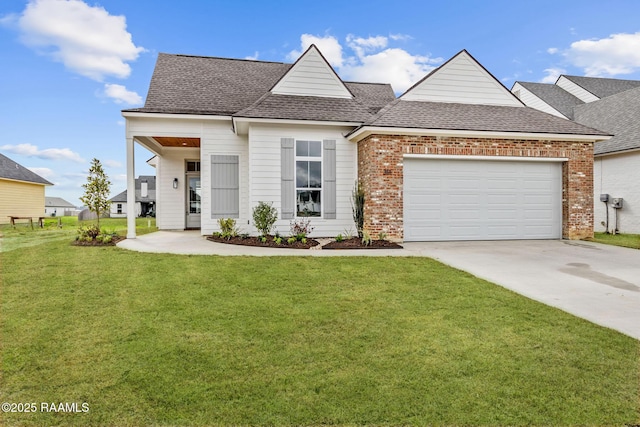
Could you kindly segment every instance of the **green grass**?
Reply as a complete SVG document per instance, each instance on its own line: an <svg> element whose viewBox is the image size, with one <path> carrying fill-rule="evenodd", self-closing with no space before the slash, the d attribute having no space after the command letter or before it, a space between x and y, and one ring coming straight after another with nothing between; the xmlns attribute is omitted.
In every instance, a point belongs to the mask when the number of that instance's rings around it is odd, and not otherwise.
<svg viewBox="0 0 640 427"><path fill-rule="evenodd" d="M543 305L429 259L407 258L216 257L134 253L112 247L73 247L66 241L53 241L1 253L0 325L1 365L0 398L1 402L87 402L89 413L0 414L1 426L93 425L120 426L175 425L621 425L639 423L640 348L636 340Z"/></svg>
<svg viewBox="0 0 640 427"><path fill-rule="evenodd" d="M640 249L640 235L634 234L616 234L598 233L596 232L593 239L590 239L590 241L606 244L619 246L637 249Z"/></svg>
<svg viewBox="0 0 640 427"><path fill-rule="evenodd" d="M79 225L96 224L96 220L78 221L77 217L69 217L50 218L46 218L44 224L43 228L34 227L32 230L27 223L20 223L16 224L15 228L8 224L4 224L0 225L0 253L43 244L54 241L69 241L75 238ZM102 218L100 221L100 227L109 230L113 230L122 235L126 235L126 218ZM143 234L158 230L155 226L155 218L136 218L136 229L138 234ZM149 221L151 221L151 227L149 227Z"/></svg>

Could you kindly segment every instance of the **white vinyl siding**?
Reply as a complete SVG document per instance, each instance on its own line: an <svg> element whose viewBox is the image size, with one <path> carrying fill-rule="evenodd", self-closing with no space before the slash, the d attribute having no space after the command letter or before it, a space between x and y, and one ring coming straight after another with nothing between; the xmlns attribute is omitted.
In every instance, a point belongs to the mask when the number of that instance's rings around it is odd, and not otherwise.
<svg viewBox="0 0 640 427"><path fill-rule="evenodd" d="M465 52L463 51L411 90L403 95L401 99L409 101L441 102L452 103L475 104L523 107L522 103L469 55Z"/></svg>
<svg viewBox="0 0 640 427"><path fill-rule="evenodd" d="M566 119L568 118L534 94L524 87L517 82L512 89L512 93L519 94L519 99L527 105L527 106L543 112L557 116Z"/></svg>
<svg viewBox="0 0 640 427"><path fill-rule="evenodd" d="M261 201L273 204L278 211L277 231L285 235L289 233L290 219L282 217L282 166L281 162L283 138L320 141L335 140L335 162L336 212L335 219L311 217L311 226L315 227L311 236L318 237L333 237L348 230L355 232L351 207L351 194L357 175L357 145L348 141L343 136L351 129L347 127L316 126L252 124L249 130L251 185L250 210ZM257 233L253 226L249 232Z"/></svg>
<svg viewBox="0 0 640 427"><path fill-rule="evenodd" d="M623 208L618 210L618 229L620 233L640 234L640 187L638 183L640 179L640 150L631 152L594 157L594 231L605 231L605 227L601 224L606 221L605 203L600 202L600 194L609 194L611 198L623 198ZM615 228L615 213L609 201L609 232Z"/></svg>
<svg viewBox="0 0 640 427"><path fill-rule="evenodd" d="M281 79L272 89L272 93L284 95L311 96L341 98L352 98L351 94L343 83L314 47L305 53L295 64Z"/></svg>
<svg viewBox="0 0 640 427"><path fill-rule="evenodd" d="M162 148L158 154L156 170L157 181L156 200L157 208L156 217L158 228L170 230L180 230L185 228L186 214L185 196L186 192L185 160L201 160L201 182L206 185L203 189L201 232L204 235L220 230L216 219L212 217L210 191L209 186L211 182L211 155L238 155L239 167L239 205L240 214L237 222L241 229L246 232L251 213L248 204L249 191L248 148L247 136L238 136L232 131L231 119L184 119L135 117L127 119L127 137L138 136L142 137L167 136L200 138L201 148ZM179 179L179 187L176 191L172 185L174 177Z"/></svg>
<svg viewBox="0 0 640 427"><path fill-rule="evenodd" d="M600 99L596 96L590 92L581 87L565 77L566 76L561 76L555 84L560 87L575 96L579 99L586 103L596 101Z"/></svg>
<svg viewBox="0 0 640 427"><path fill-rule="evenodd" d="M562 226L562 187L560 162L466 160L412 159L404 158L404 241L547 239L561 238Z"/></svg>

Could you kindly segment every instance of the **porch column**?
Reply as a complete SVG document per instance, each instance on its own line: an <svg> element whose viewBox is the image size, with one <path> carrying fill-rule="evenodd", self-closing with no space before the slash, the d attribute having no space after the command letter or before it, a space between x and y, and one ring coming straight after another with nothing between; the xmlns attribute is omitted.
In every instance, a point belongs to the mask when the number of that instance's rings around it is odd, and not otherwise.
<svg viewBox="0 0 640 427"><path fill-rule="evenodd" d="M135 171L134 142L134 138L127 138L126 145L127 169L127 239L136 239L136 217L135 194Z"/></svg>

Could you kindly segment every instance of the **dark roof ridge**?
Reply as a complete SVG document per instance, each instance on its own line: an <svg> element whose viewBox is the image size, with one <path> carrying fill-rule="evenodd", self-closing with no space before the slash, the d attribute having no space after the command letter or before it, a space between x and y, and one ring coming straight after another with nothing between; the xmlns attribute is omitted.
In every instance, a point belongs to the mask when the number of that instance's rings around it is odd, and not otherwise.
<svg viewBox="0 0 640 427"><path fill-rule="evenodd" d="M265 63L270 63L284 65L291 64L279 61L270 61L254 59L240 58L234 58L214 56L199 55L187 54L174 54L170 53L160 52L159 55L163 55L181 57L208 59L224 60L235 61L252 62Z"/></svg>

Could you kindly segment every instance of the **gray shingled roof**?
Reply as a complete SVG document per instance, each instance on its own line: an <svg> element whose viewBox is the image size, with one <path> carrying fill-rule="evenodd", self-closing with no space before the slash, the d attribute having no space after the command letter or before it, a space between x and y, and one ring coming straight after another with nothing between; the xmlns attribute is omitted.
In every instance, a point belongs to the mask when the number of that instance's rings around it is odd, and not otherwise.
<svg viewBox="0 0 640 427"><path fill-rule="evenodd" d="M372 112L365 106L353 99L284 95L280 95L268 93L252 106L237 113L234 117L266 118L275 119L307 120L353 122L362 123L372 118Z"/></svg>
<svg viewBox="0 0 640 427"><path fill-rule="evenodd" d="M45 207L64 207L75 208L75 206L62 198L58 197L45 197Z"/></svg>
<svg viewBox="0 0 640 427"><path fill-rule="evenodd" d="M144 107L127 111L194 114L230 115L252 104L273 86L292 65L283 63L183 55L176 55L159 53Z"/></svg>
<svg viewBox="0 0 640 427"><path fill-rule="evenodd" d="M247 60L181 55L174 55L161 53L158 57L146 101L144 107L125 111L186 114L231 115L251 106L265 95L290 68L293 64ZM345 84L353 93L359 103L374 113L391 100L396 99L389 84L378 84L349 82ZM269 113L265 113L261 110L256 110L259 118L263 115L273 117ZM316 114L311 114L307 119L311 120ZM301 116L301 112L297 111L296 117ZM294 118L282 116L278 118ZM348 119L340 118L342 122Z"/></svg>
<svg viewBox="0 0 640 427"><path fill-rule="evenodd" d="M0 153L0 178L34 183L46 185L53 185L52 183L26 168L5 156Z"/></svg>
<svg viewBox="0 0 640 427"><path fill-rule="evenodd" d="M390 102L396 99L392 86L389 84L371 83L351 82L345 82L345 84L358 101L369 109L372 113L376 113Z"/></svg>
<svg viewBox="0 0 640 427"><path fill-rule="evenodd" d="M135 179L135 202L150 202L156 200L156 176L144 176L142 175ZM127 202L127 190L125 190L113 197L108 201L115 202ZM146 198L141 197L141 183L145 180L148 184L147 188L148 190L148 194Z"/></svg>
<svg viewBox="0 0 640 427"><path fill-rule="evenodd" d="M364 126L385 127L396 127L428 129L511 132L565 134L573 134L603 136L609 135L601 131L527 107L514 107L432 102L406 101L398 99L387 106L373 119Z"/></svg>
<svg viewBox="0 0 640 427"><path fill-rule="evenodd" d="M627 80L606 78L573 76L564 75L564 77L598 97L603 98L638 87L640 87L640 81L636 80Z"/></svg>
<svg viewBox="0 0 640 427"><path fill-rule="evenodd" d="M594 152L596 155L636 149L640 149L640 87L595 101L575 107L575 121L607 131L615 136L609 140L595 144Z"/></svg>
<svg viewBox="0 0 640 427"><path fill-rule="evenodd" d="M565 116L571 119L573 118L573 109L576 105L580 105L584 103L583 101L558 86L554 84L523 82L518 81L519 84L544 101Z"/></svg>

